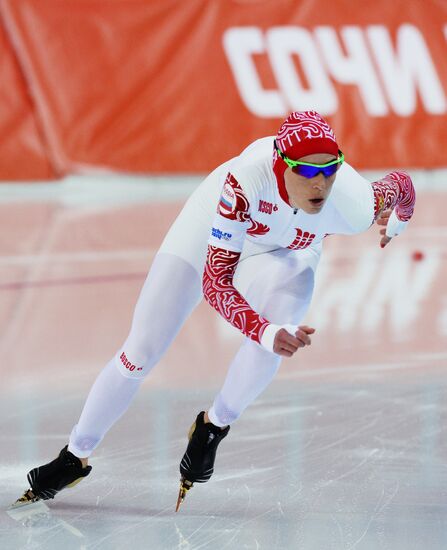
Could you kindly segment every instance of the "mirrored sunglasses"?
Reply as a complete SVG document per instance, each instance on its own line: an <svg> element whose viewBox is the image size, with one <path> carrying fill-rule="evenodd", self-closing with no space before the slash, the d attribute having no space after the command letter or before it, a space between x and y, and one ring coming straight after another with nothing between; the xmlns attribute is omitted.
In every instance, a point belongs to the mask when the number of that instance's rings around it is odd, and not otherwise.
<svg viewBox="0 0 447 550"><path fill-rule="evenodd" d="M324 164L316 164L300 161L293 160L287 157L277 146L275 140L275 148L278 154L291 169L295 173L308 179L311 179L317 176L320 172L327 178L335 174L344 161L344 154L339 150L337 159Z"/></svg>

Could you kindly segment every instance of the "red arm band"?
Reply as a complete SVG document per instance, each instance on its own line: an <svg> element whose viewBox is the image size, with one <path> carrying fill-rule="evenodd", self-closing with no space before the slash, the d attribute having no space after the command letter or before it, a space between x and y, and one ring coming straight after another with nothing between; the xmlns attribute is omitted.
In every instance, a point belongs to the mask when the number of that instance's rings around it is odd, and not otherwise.
<svg viewBox="0 0 447 550"><path fill-rule="evenodd" d="M374 192L374 218L376 219L383 210L391 209L395 208L397 217L402 221L408 221L411 217L413 213L415 202L415 190L410 176L404 172L396 171L389 174L382 179L371 184Z"/></svg>

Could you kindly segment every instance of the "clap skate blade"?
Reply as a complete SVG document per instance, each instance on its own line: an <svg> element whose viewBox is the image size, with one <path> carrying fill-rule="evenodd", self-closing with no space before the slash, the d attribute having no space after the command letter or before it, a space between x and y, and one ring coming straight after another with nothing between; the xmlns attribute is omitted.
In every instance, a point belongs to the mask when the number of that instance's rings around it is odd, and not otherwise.
<svg viewBox="0 0 447 550"><path fill-rule="evenodd" d="M183 477L180 480L180 484L179 493L176 506L176 510L175 510L177 513L179 509L181 504L183 503L187 493L193 486L193 483Z"/></svg>
<svg viewBox="0 0 447 550"><path fill-rule="evenodd" d="M32 493L31 489L29 489L25 491L21 497L17 499L14 503L10 505L8 509L13 509L29 505L41 501L40 497L36 496Z"/></svg>

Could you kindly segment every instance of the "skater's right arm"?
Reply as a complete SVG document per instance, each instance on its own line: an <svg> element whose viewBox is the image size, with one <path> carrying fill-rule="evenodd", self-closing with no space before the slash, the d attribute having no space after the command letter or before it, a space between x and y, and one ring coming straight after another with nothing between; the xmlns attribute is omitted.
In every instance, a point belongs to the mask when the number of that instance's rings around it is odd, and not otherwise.
<svg viewBox="0 0 447 550"><path fill-rule="evenodd" d="M308 327L281 326L272 324L253 310L245 299L236 289L233 284L233 278L241 253L246 233L251 224L249 209L250 205L241 187L234 176L229 173L223 188L217 212L213 225L208 247L208 254L203 276L203 292L205 298L211 306L219 312L221 316L242 332L246 336L257 342L269 351L285 356L290 357L300 348L310 344L310 335L314 331Z"/></svg>

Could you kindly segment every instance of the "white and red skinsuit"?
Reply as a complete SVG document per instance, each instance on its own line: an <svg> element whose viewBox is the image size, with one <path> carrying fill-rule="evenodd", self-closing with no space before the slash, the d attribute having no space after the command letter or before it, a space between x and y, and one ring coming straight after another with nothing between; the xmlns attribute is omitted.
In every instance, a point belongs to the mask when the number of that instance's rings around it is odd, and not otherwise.
<svg viewBox="0 0 447 550"><path fill-rule="evenodd" d="M267 137L254 142L238 156L222 165L209 175L188 200L166 236L154 261L136 305L131 331L124 344L98 377L90 393L79 421L71 433L69 450L79 457L89 456L106 432L127 409L141 382L162 356L193 309L203 297L228 321L247 336L231 364L224 384L208 414L214 424L223 426L234 421L268 384L280 365L280 357L272 352L274 335L281 326L298 326L310 304L323 238L332 234L352 235L367 230L382 210L394 208L398 222L407 222L413 213L415 194L410 177L404 172L392 172L379 181L370 183L345 162L339 169L330 195L319 214L307 214L290 206L283 178L285 166L274 150L274 137Z"/></svg>
<svg viewBox="0 0 447 550"><path fill-rule="evenodd" d="M168 235L160 250L175 254L194 264L200 273L204 264L203 291L205 298L223 317L253 340L261 343L261 336L270 322L252 309L245 299L236 290L232 282L242 252L243 257L280 249L300 251L310 247L319 254L321 242L330 234L356 234L368 229L382 210L396 207L399 219L403 221L409 220L413 212L415 198L413 185L409 176L403 172L392 172L379 181L370 183L345 162L339 170L331 193L325 205L318 214L307 214L290 206L283 179L276 174L274 168L279 159L275 155L272 163L274 137L268 137L255 141L242 154L218 169L198 188ZM201 218L206 225L212 219L207 258L205 263L203 241L195 249L191 245L189 227L199 225ZM282 323L287 324L290 320L284 319Z"/></svg>

